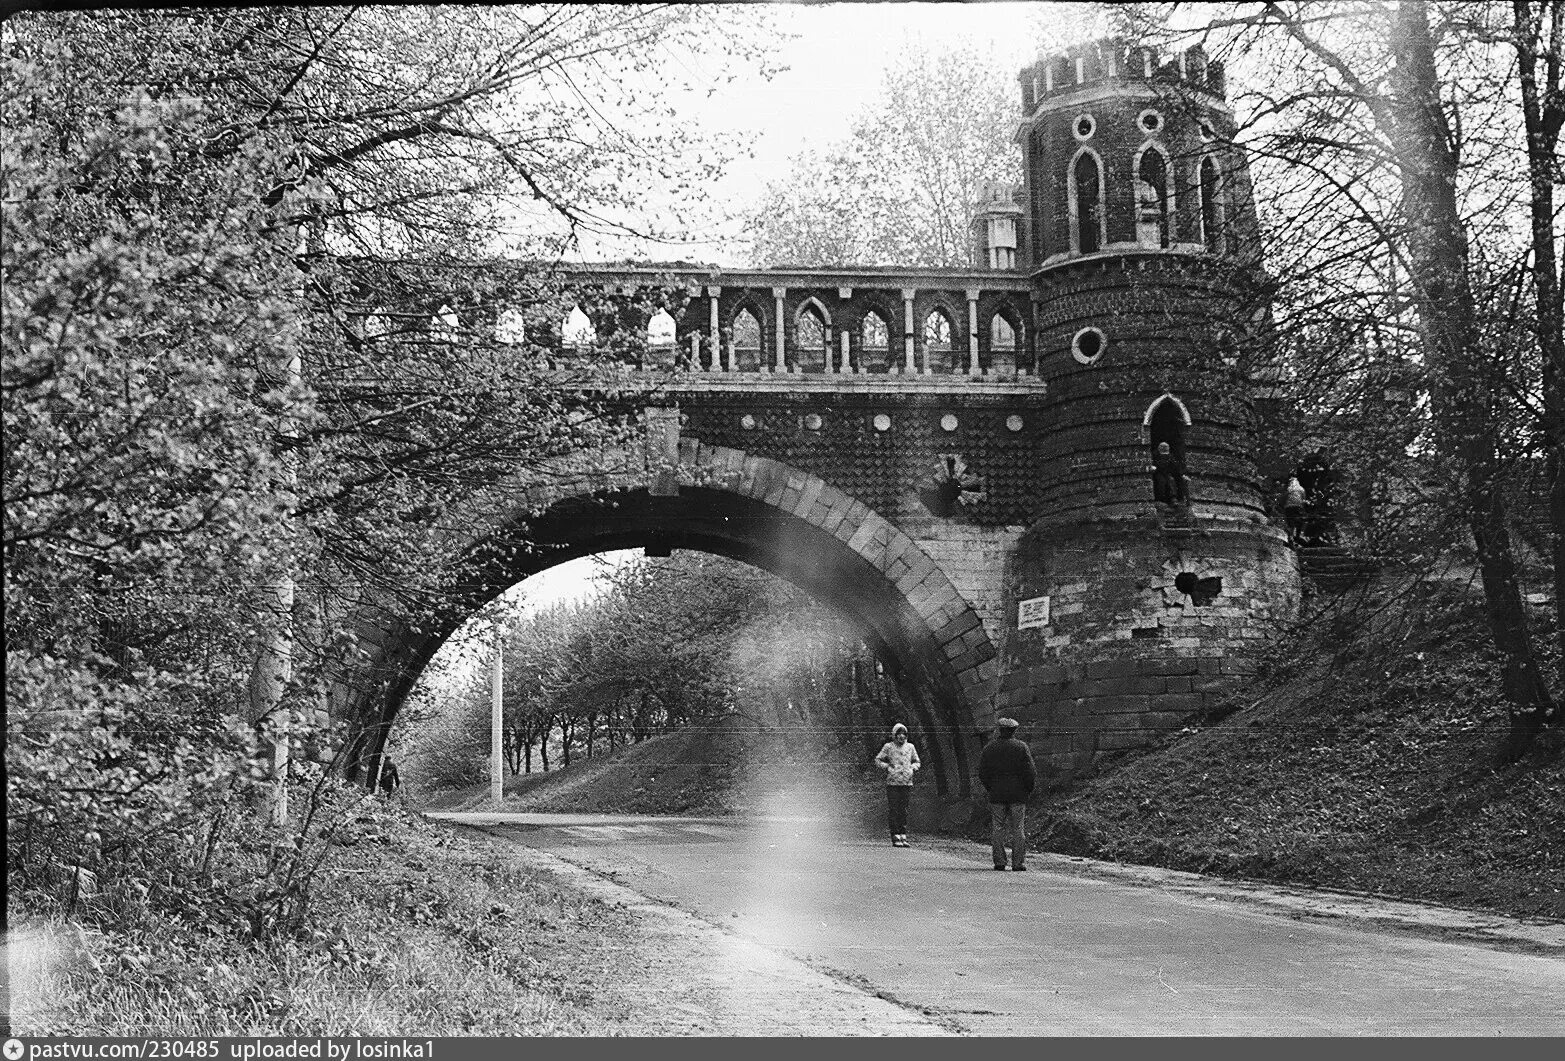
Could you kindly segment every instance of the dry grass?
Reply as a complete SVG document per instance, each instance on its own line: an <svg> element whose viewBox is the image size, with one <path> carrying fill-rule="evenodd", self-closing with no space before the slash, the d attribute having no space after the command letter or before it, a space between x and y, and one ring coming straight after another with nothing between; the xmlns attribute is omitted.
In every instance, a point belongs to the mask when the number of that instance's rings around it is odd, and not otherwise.
<svg viewBox="0 0 1565 1061"><path fill-rule="evenodd" d="M634 927L627 914L513 866L482 841L456 837L397 812L379 812L353 832L354 846L340 848L326 864L309 933L259 946L172 919L145 918L129 931L100 932L13 908L9 950L13 1033L31 1035L140 1035L270 1036L346 1034L415 1036L472 1035L624 1035L631 1014L612 994L612 972Z"/></svg>

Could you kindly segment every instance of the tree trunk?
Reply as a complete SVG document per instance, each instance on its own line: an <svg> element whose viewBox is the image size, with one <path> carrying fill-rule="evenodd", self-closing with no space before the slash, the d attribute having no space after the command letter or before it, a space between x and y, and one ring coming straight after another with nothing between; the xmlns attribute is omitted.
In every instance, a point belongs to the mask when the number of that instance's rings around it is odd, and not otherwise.
<svg viewBox="0 0 1565 1061"><path fill-rule="evenodd" d="M1431 370L1431 397L1439 446L1465 510L1477 552L1490 632L1502 656L1502 688L1510 706L1511 728L1498 753L1503 762L1514 762L1526 752L1554 707L1531 646L1500 486L1502 470L1492 398L1497 391L1480 350L1476 304L1471 285L1466 234L1457 207L1458 162L1440 100L1440 91L1424 0L1403 0L1394 16L1391 45L1393 61L1390 133L1398 155L1403 207L1408 228L1409 264L1424 343Z"/></svg>
<svg viewBox="0 0 1565 1061"><path fill-rule="evenodd" d="M1565 393L1565 305L1555 246L1553 189L1559 162L1557 155L1561 126L1565 119L1565 95L1561 91L1561 17L1565 4L1555 0L1534 5L1528 0L1513 0L1514 28L1522 109L1526 131L1530 190L1531 241L1542 370L1544 418L1555 597L1557 609L1565 599ZM1565 683L1565 620L1556 613L1556 636L1559 649L1559 680ZM1544 52L1541 81L1538 61L1540 51ZM1559 705L1555 705L1552 721L1559 722Z"/></svg>

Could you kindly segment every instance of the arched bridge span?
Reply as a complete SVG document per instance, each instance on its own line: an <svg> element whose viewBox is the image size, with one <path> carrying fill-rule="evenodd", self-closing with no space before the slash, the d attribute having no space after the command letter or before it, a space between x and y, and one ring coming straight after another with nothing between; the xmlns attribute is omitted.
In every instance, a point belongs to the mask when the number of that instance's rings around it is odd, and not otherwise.
<svg viewBox="0 0 1565 1061"><path fill-rule="evenodd" d="M958 799L970 795L974 736L991 728L994 715L988 680L996 652L977 614L918 543L879 514L821 479L781 462L686 439L677 494L661 497L649 489L638 459L621 474L593 474L535 489L512 521L466 547L459 594L444 612L410 621L383 615L360 623L361 644L368 650L367 673L352 683L345 712L353 729L351 774L379 756L397 713L435 651L474 611L520 580L575 557L621 548L689 549L733 557L786 579L853 621L886 663L919 726L940 794Z"/></svg>

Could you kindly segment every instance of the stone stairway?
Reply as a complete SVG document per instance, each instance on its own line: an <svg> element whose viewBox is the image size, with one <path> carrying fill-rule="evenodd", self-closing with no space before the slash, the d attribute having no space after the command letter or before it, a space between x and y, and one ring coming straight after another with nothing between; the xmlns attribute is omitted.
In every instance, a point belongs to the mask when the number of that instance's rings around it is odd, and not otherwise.
<svg viewBox="0 0 1565 1061"><path fill-rule="evenodd" d="M1299 546L1297 550L1302 575L1306 582L1306 593L1339 594L1374 576L1382 567L1381 561L1356 555L1346 548L1338 545Z"/></svg>

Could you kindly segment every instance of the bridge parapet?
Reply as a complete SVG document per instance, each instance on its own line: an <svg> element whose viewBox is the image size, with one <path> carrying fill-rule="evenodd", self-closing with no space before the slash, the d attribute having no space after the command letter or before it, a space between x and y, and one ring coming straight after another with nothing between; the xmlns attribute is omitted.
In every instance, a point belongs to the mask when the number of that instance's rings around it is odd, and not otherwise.
<svg viewBox="0 0 1565 1061"><path fill-rule="evenodd" d="M669 265L577 265L530 269L526 262L374 265L400 273L400 283L363 282L352 328L363 342L422 335L455 340L499 342L540 349L562 364L608 352L639 369L672 369L756 379L777 375L1023 378L1037 374L1037 356L1029 282L1022 274L970 269L806 269L726 270L677 262Z"/></svg>

